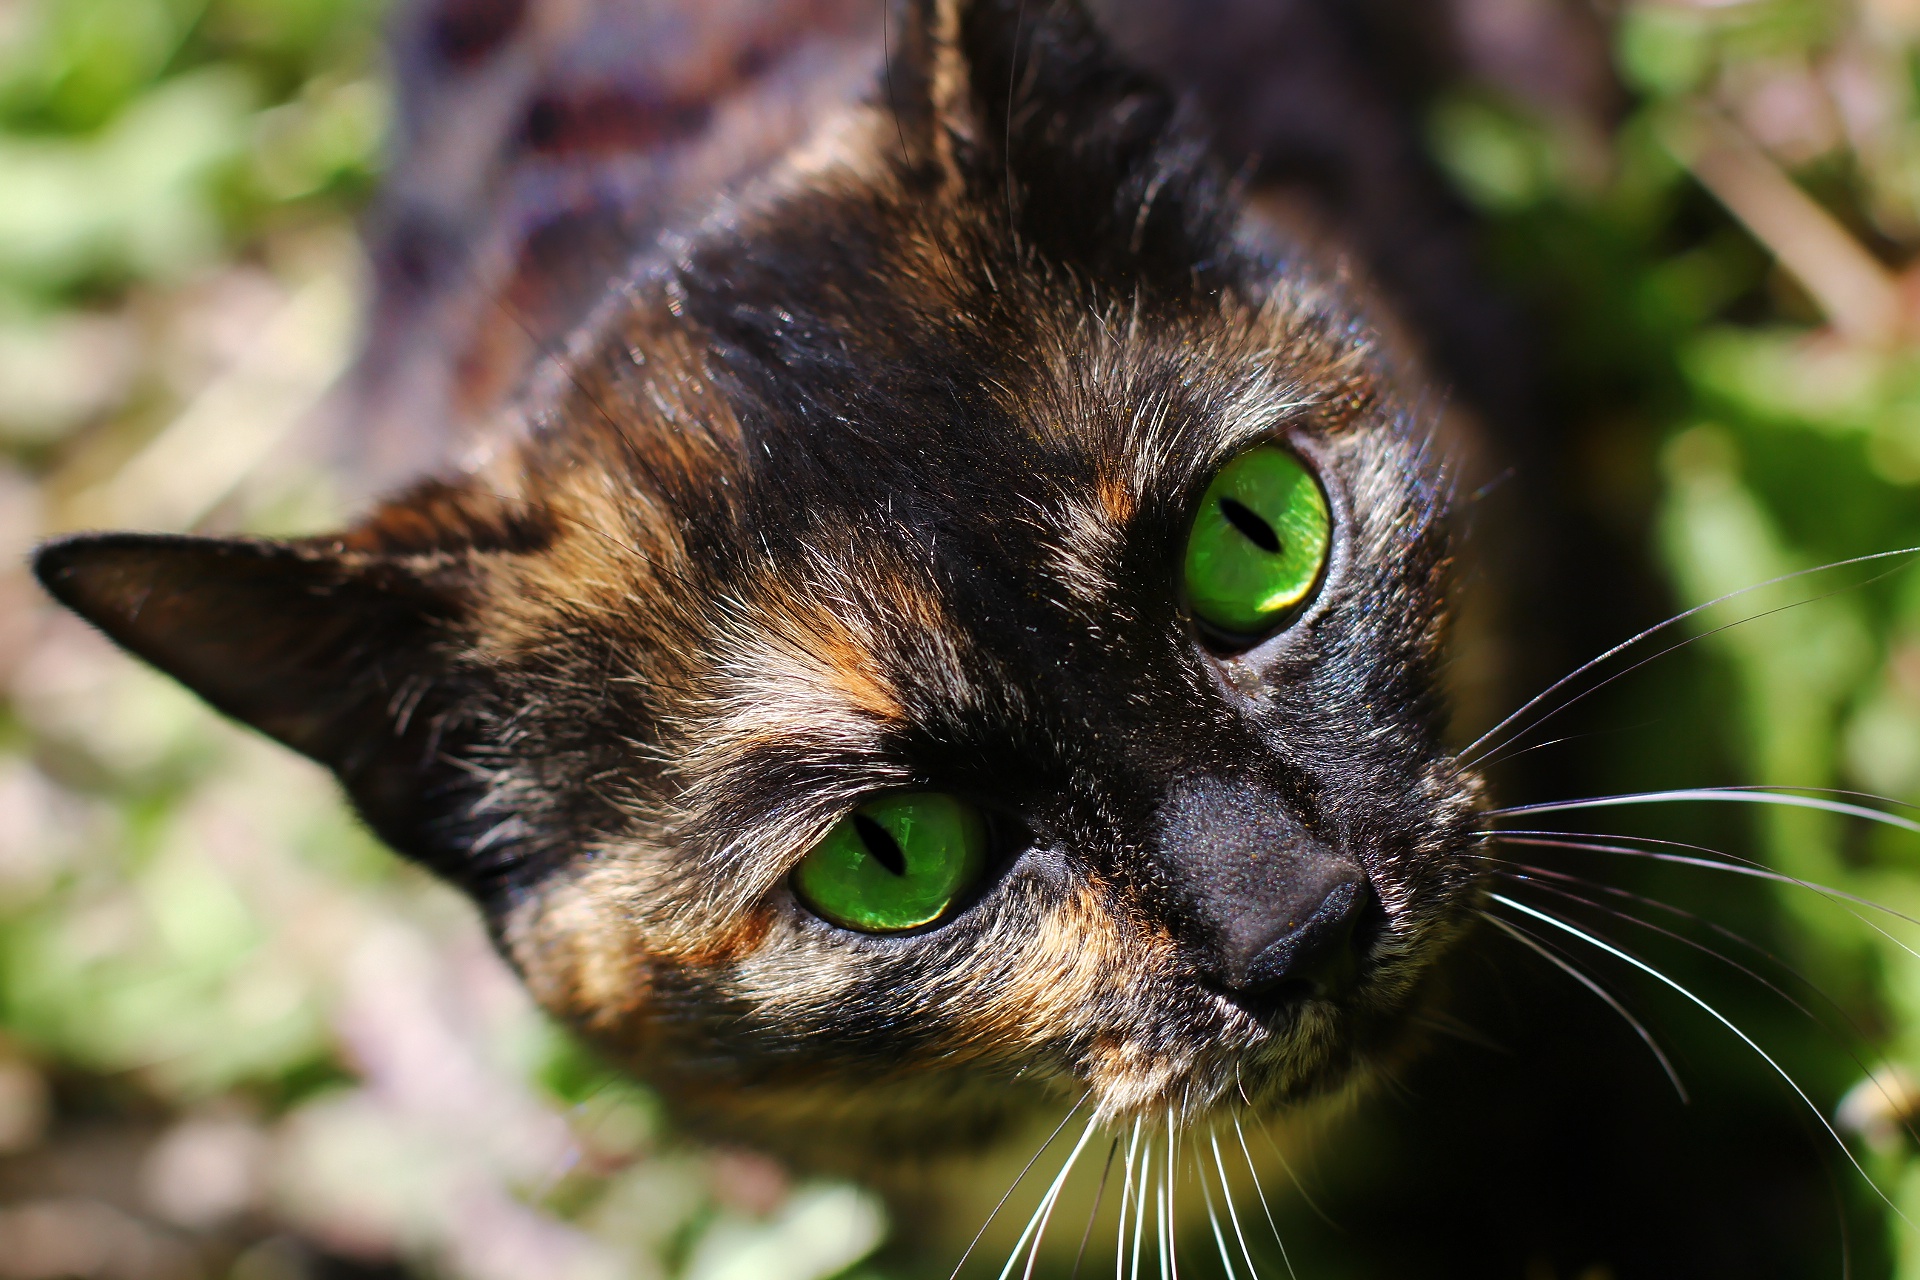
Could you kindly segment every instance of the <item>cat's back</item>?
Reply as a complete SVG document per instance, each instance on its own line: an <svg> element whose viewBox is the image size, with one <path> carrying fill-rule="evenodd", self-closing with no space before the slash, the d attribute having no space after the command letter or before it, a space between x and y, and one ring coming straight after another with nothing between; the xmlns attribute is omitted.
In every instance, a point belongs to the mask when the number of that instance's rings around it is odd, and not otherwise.
<svg viewBox="0 0 1920 1280"><path fill-rule="evenodd" d="M391 171L368 228L378 297L357 375L353 467L372 486L391 485L456 455L544 354L551 352L617 280L632 257L726 190L737 189L789 151L817 121L866 91L878 66L880 9L873 0L429 0L402 8L392 34L400 107Z"/></svg>

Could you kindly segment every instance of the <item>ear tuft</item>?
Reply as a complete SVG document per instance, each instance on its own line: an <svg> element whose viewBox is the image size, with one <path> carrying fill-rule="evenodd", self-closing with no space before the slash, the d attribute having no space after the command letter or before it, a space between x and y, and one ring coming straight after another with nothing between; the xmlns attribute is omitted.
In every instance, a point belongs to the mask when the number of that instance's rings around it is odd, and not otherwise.
<svg viewBox="0 0 1920 1280"><path fill-rule="evenodd" d="M960 43L960 16L968 0L889 0L895 18L888 33L883 88L911 164L942 182L957 183L960 179L955 143L969 144L976 135L978 125Z"/></svg>
<svg viewBox="0 0 1920 1280"><path fill-rule="evenodd" d="M428 477L381 504L338 540L340 549L395 556L456 552L498 552L522 554L538 550L550 540L553 527L538 508L480 489L471 482L456 483Z"/></svg>

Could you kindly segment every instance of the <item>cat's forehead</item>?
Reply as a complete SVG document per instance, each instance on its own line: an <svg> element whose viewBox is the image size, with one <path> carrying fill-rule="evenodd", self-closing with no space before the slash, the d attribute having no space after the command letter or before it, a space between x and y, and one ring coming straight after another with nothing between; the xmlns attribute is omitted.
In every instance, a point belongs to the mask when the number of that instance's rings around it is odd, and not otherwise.
<svg viewBox="0 0 1920 1280"><path fill-rule="evenodd" d="M1020 602L1069 597L1088 609L1114 608L1144 561L1169 560L1207 478L1240 449L1275 440L1303 455L1335 500L1336 515L1375 530L1431 519L1441 485L1429 420L1397 399L1395 367L1344 291L1295 262L1276 262L1242 246L1222 246L1215 282L1173 297L1088 281L995 238L984 216L963 206L865 226L840 200L811 199L743 227L721 226L654 275L580 366L545 441L565 445L544 467L587 508L588 526L633 533L698 567L701 587L744 599L785 597L775 632L822 601L847 602L829 626L807 626L823 651L851 653L840 622L867 609L930 620ZM966 257L939 246L969 236L980 240ZM653 589L688 594L685 578Z"/></svg>
<svg viewBox="0 0 1920 1280"><path fill-rule="evenodd" d="M1034 287L1012 315L954 302L937 327L862 335L865 347L833 374L830 399L848 382L889 386L885 394L855 393L824 411L806 409L819 384L803 376L753 388L740 414L748 423L738 449L763 546L781 546L799 561L841 556L852 578L886 571L905 551L908 572L925 574L925 591L965 610L1019 611L1021 602L1071 602L1084 611L1124 610L1139 593L1173 593L1175 564L1202 489L1225 463L1256 444L1275 443L1300 458L1328 495L1342 530L1382 537L1431 520L1444 488L1429 417L1401 402L1373 334L1320 290L1297 288L1260 297L1205 297L1149 317L1112 298Z"/></svg>
<svg viewBox="0 0 1920 1280"><path fill-rule="evenodd" d="M926 329L859 336L815 328L808 348L838 353L827 376L749 352L698 324L691 294L664 288L660 305L629 318L624 342L583 371L565 460L546 467L551 500L575 512L561 545L495 598L519 649L544 655L569 617L585 613L627 686L687 749L676 763L690 781L689 804L715 806L714 827L754 831L774 866L862 793L920 782L942 747L1001 747L1035 770L1087 748L1109 725L1099 703L1127 708L1120 731L1179 718L1202 734L1211 685L1178 608L1175 563L1195 497L1212 469L1254 441L1278 440L1306 459L1332 497L1342 537L1390 571L1418 572L1418 559L1383 553L1396 536L1414 536L1436 501L1422 423L1391 400L1363 328L1329 322L1330 310L1301 295L1219 300L1158 317L1037 286L1018 318L1022 341L993 343L989 359L939 349ZM776 834L763 825L770 805L782 813ZM578 442L603 441L582 463ZM1169 735L1162 754L1185 750Z"/></svg>
<svg viewBox="0 0 1920 1280"><path fill-rule="evenodd" d="M670 313L697 333L700 373L726 403L736 482L749 486L763 544L791 533L810 551L844 534L921 544L922 555L964 573L970 552L1007 571L1038 567L1036 555L1085 586L1089 558L1132 526L1177 524L1209 476L1237 452L1261 440L1310 442L1330 485L1357 459L1354 442L1370 435L1374 451L1400 452L1410 491L1428 478L1420 453L1427 427L1395 403L1391 364L1344 292L1301 267L1222 246L1217 280L1168 297L1136 282L1092 282L998 240L962 210L947 229L846 228L846 237L872 233L865 270L849 273L820 244L841 245L832 205L782 213L782 243L770 249L749 233L704 257L695 252L662 286ZM785 219L818 225L818 238L793 243ZM940 251L942 239L978 238L967 256Z"/></svg>

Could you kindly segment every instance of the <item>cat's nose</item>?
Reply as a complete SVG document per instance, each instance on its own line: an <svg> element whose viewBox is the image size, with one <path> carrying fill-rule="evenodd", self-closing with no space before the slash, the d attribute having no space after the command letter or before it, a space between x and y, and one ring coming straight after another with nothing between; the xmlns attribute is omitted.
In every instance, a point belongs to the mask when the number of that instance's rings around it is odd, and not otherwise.
<svg viewBox="0 0 1920 1280"><path fill-rule="evenodd" d="M1315 866L1312 874L1276 895L1269 910L1238 920L1228 931L1221 951L1219 981L1237 995L1271 995L1288 989L1303 994L1335 994L1351 982L1357 968L1356 930L1371 904L1371 892L1360 869L1342 860L1330 859Z"/></svg>
<svg viewBox="0 0 1920 1280"><path fill-rule="evenodd" d="M1205 981L1214 989L1267 1011L1299 995L1339 995L1359 976L1366 923L1377 915L1376 900L1363 869L1346 852L1312 834L1292 814L1281 795L1255 781L1200 778L1173 787L1161 804L1154 859L1178 906L1167 923L1185 937Z"/></svg>

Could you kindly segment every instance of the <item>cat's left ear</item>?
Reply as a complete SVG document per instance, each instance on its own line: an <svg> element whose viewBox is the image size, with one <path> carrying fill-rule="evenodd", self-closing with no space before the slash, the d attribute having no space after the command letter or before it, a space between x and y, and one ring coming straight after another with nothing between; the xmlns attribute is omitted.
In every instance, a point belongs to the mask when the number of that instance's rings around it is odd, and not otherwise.
<svg viewBox="0 0 1920 1280"><path fill-rule="evenodd" d="M188 686L210 704L329 767L338 775L361 814L386 843L458 880L470 880L460 819L467 807L456 792L473 784L454 757L473 710L471 681L460 673L472 579L468 553L385 545L365 527L340 538L288 542L120 533L78 535L48 542L35 554L34 571L50 593L126 649Z"/></svg>
<svg viewBox="0 0 1920 1280"><path fill-rule="evenodd" d="M1023 238L1065 260L1099 261L1123 254L1130 272L1159 255L1186 267L1189 249L1218 206L1218 182L1203 139L1167 88L1120 57L1079 0L900 0L884 85L910 155L924 172L966 187L993 208L1007 208Z"/></svg>

